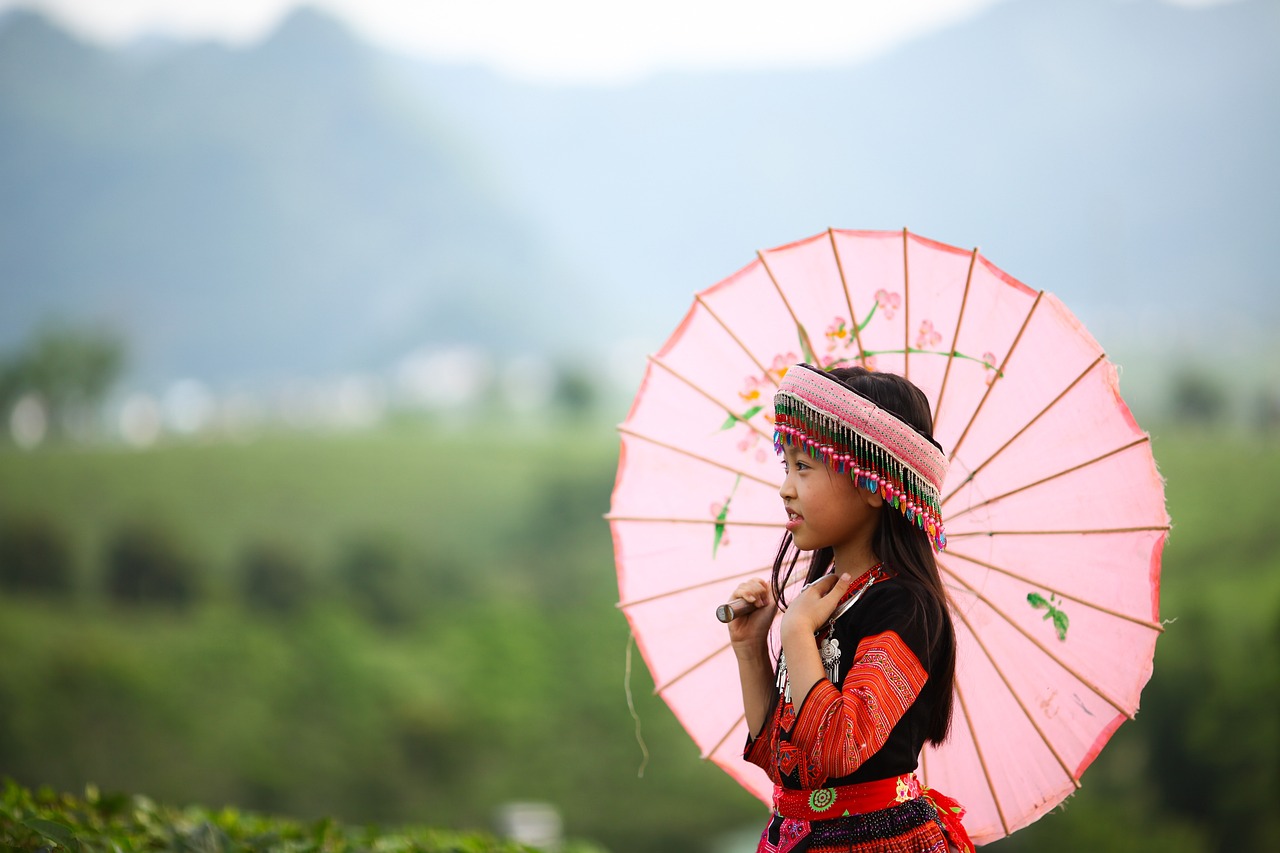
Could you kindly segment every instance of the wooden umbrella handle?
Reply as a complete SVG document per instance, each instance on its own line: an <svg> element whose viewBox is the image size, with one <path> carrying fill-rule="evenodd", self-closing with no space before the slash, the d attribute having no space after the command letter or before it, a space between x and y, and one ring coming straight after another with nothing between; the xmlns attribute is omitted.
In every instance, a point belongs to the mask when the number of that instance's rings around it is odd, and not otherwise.
<svg viewBox="0 0 1280 853"><path fill-rule="evenodd" d="M751 603L745 600L739 598L735 598L726 603L719 606L716 610L716 616L719 621L723 623L731 622L733 619L747 615L757 609L757 605Z"/></svg>

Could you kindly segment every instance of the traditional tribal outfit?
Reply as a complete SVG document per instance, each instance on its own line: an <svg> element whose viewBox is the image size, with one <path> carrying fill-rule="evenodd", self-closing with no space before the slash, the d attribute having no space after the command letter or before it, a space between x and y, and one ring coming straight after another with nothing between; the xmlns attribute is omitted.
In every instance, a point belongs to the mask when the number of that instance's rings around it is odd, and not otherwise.
<svg viewBox="0 0 1280 853"><path fill-rule="evenodd" d="M744 759L763 768L775 785L773 816L761 839L756 853L946 853L949 845L964 852L973 847L959 820L964 812L956 802L922 786L914 774L942 682L929 676L950 657L952 637L946 633L932 649L918 618L915 595L890 567L878 565L853 582L829 623L815 637L827 676L801 697L792 696L784 655L778 665L778 693L761 734L747 741ZM946 546L937 499L947 462L938 448L898 419L828 375L803 365L790 368L775 398L778 444L799 444L839 473L847 473L863 488L874 491L926 533L936 549Z"/></svg>
<svg viewBox="0 0 1280 853"><path fill-rule="evenodd" d="M973 848L959 821L964 811L953 801L921 786L914 773L935 698L928 676L928 662L944 659L943 648L929 655L922 632L912 629L913 597L902 583L878 566L851 585L849 596L862 594L861 600L819 636L819 647L831 680L819 681L796 707L790 694L784 659L779 666L780 691L762 734L749 740L743 757L764 769L775 784L773 815L756 853L900 853L947 850L947 840L963 851Z"/></svg>

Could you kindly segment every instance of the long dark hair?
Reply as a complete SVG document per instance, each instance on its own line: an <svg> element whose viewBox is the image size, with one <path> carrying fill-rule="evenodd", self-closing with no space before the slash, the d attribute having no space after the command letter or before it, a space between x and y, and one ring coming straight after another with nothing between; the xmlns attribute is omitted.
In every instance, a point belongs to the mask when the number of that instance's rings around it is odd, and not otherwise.
<svg viewBox="0 0 1280 853"><path fill-rule="evenodd" d="M955 664L955 633L948 606L948 599L927 534L886 503L881 508L873 541L876 556L897 575L915 601L911 621L922 628L931 660L922 662L930 674L927 688L937 692L925 737L935 745L942 744L949 731L952 713ZM932 418L927 397L911 382L896 374L869 371L861 367L846 367L826 371L829 375L909 425L941 450L931 433ZM793 546L791 534L787 533L780 544L771 579L774 595L782 609L786 607L785 590L792 581L801 552ZM832 548L813 550L804 582L812 582L829 572L835 555Z"/></svg>

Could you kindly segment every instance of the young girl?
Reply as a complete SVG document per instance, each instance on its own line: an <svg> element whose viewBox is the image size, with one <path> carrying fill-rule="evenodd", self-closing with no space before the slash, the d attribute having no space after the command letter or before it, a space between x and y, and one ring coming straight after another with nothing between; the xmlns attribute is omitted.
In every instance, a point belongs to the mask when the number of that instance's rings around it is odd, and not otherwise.
<svg viewBox="0 0 1280 853"><path fill-rule="evenodd" d="M798 364L787 372L775 397L775 446L783 458L785 477L780 493L789 520L768 585L759 578L742 583L733 594L754 609L729 621L730 638L737 657L749 733L744 759L763 767L775 785L773 815L756 853L864 851L972 851L955 802L921 786L914 774L924 742L942 743L950 725L955 664L955 635L933 551L945 546L938 500L947 460L932 436L929 403L921 391L901 376L852 368L825 371ZM786 591L802 551L811 553L805 587L788 601ZM781 650L776 663L768 642L771 623L779 610Z"/></svg>

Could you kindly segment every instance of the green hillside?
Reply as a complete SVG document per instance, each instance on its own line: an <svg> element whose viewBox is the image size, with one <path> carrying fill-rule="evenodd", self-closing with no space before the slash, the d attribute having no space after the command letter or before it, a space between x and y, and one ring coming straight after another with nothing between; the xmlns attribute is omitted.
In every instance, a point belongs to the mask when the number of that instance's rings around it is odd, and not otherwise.
<svg viewBox="0 0 1280 853"><path fill-rule="evenodd" d="M620 853L664 850L729 851L727 838L761 824L763 808L698 754L658 699L637 656L630 684L649 757L645 765L624 687L628 629L618 611L606 512L618 444L608 427L547 427L541 431L404 424L383 431L344 436L281 435L243 444L174 444L150 452L54 447L29 454L0 448L0 649L0 769L23 785L138 793L174 806L231 807L311 821L424 825L456 830L491 829L497 808L510 801L549 801L563 814L566 834ZM1065 808L995 847L1000 850L1266 850L1280 838L1280 820L1270 805L1280 791L1280 733L1273 711L1280 699L1280 554L1268 514L1280 499L1280 445L1273 436L1157 430L1154 439L1175 525L1166 553L1161 614L1169 621L1138 719L1122 727ZM64 581L43 586L9 570L53 539L70 545L41 551L49 565L65 565ZM186 578L184 583L124 585L138 576Z"/></svg>

